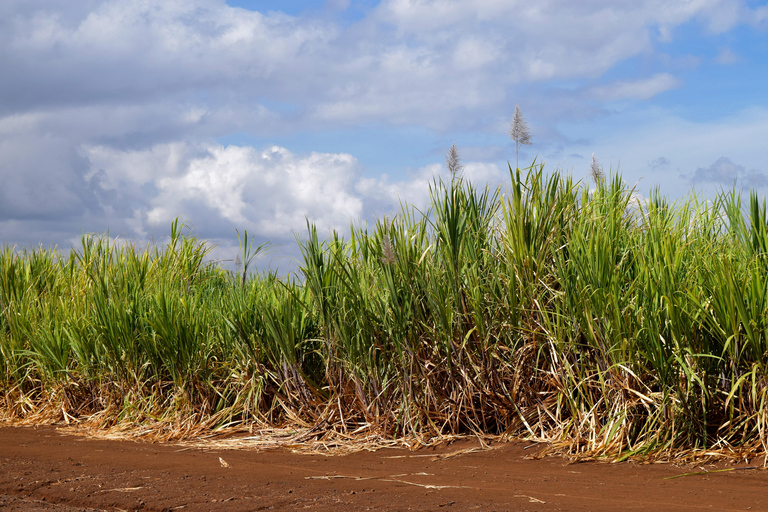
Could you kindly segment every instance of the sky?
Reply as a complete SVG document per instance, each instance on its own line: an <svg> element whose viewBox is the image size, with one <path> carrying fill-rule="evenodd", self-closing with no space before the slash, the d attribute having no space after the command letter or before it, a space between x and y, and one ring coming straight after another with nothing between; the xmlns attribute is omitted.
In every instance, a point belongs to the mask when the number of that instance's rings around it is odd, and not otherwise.
<svg viewBox="0 0 768 512"><path fill-rule="evenodd" d="M657 187L670 198L714 193L721 187L753 187L763 196L768 186L768 4L765 0L317 0L3 0L0 4L0 246L76 248L84 233L106 233L119 240L141 243L166 236L175 217L187 222L193 233L216 246L211 255L224 261L237 255L237 228L274 247L258 265L290 269L308 219L324 234L395 213L401 201L423 206L433 179L446 176L445 155L454 142L463 160L465 177L479 185L504 186L517 155L508 133L516 104L528 123L533 143L520 149L520 167L543 162L547 171L561 171L586 180L593 153L605 170L617 171L642 194Z"/></svg>

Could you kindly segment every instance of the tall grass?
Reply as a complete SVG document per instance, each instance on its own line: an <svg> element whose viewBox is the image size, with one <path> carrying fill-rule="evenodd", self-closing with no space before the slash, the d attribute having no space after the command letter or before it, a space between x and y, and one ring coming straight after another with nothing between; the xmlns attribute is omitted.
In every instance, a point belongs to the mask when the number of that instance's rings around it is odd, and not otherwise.
<svg viewBox="0 0 768 512"><path fill-rule="evenodd" d="M694 196L672 203L657 191L641 202L618 176L599 179L593 189L537 165L524 171L510 169L510 182L505 190L478 189L457 175L448 183L434 181L430 204L423 212L405 204L394 218L382 218L369 228L353 226L345 238L336 233L324 240L311 223L299 246L303 257L297 275L280 279L273 273L232 275L205 258L211 248L175 223L166 242L145 248L114 244L107 238L86 236L73 252L3 249L0 255L0 396L7 416L94 421L103 425L149 423L175 427L300 423L350 435L364 431L423 439L455 433L526 435L547 439L570 453L621 457L669 453L673 450L737 450L747 454L767 451L768 221L765 204L753 193L746 204L735 190L708 201ZM254 254L246 231L241 239L244 266Z"/></svg>

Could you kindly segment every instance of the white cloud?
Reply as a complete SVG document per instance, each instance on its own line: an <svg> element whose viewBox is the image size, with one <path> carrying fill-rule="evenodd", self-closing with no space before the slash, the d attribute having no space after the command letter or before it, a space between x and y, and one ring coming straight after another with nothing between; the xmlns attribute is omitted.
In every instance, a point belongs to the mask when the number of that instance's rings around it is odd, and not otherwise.
<svg viewBox="0 0 768 512"><path fill-rule="evenodd" d="M137 187L146 186L148 177L155 192L142 213L147 228L163 227L177 217L190 219L194 223L247 228L259 236L289 239L294 231L302 229L307 217L324 229L344 229L351 220L361 218L364 212L362 199L350 192L359 172L359 163L352 155L313 153L300 157L283 148L273 147L260 152L250 147L212 145L194 146L174 142L139 151L117 151L104 147L91 147L86 151L92 166L89 176L96 176L99 171L106 177L100 183L104 188L117 191L126 189L126 183ZM201 213L209 217L201 220Z"/></svg>
<svg viewBox="0 0 768 512"><path fill-rule="evenodd" d="M694 174L691 180L694 184L701 183L717 183L729 186L733 186L741 175L745 175L745 168L732 162L729 158L721 157L708 167L699 167Z"/></svg>
<svg viewBox="0 0 768 512"><path fill-rule="evenodd" d="M453 59L456 66L460 71L467 71L482 67L498 60L500 52L500 48L492 42L470 37L458 42L455 49Z"/></svg>
<svg viewBox="0 0 768 512"><path fill-rule="evenodd" d="M434 187L437 180L441 180L445 183L450 182L451 176L444 164L435 163L416 169L412 169L405 180L393 181L386 175L376 178L362 178L356 184L355 189L366 201L366 207L369 212L369 218L398 211L402 201L418 208L423 208L430 203L430 187ZM494 163L472 162L466 162L461 173L464 178L478 187L488 186L493 187L498 186L505 182L509 176Z"/></svg>
<svg viewBox="0 0 768 512"><path fill-rule="evenodd" d="M690 179L693 185L704 185L709 183L721 185L727 189L734 186L761 187L768 185L768 175L764 172L754 169L747 171L744 166L734 163L730 158L724 157L720 157L713 163L707 167L699 167Z"/></svg>
<svg viewBox="0 0 768 512"><path fill-rule="evenodd" d="M338 28L330 23L313 20L299 20L277 13L263 14L227 7L222 0L206 0L141 2L129 0L108 0L93 5L91 10L74 19L62 13L70 6L61 6L48 2L47 8L26 12L19 6L12 23L5 23L0 31L0 44L11 50L0 57L0 63L6 71L0 90L9 104L22 107L33 99L37 106L51 104L140 101L172 94L194 93L206 88L217 97L217 88L278 96L292 92L296 100L312 81L298 80L307 69L317 70L322 64L314 53L324 49L338 34Z"/></svg>
<svg viewBox="0 0 768 512"><path fill-rule="evenodd" d="M100 145L84 149L91 166L86 180L95 180L107 199L102 205L108 211L118 196L133 194L142 196L145 204L132 212L129 226L137 236L168 226L175 217L187 219L213 237L222 237L235 228L248 229L260 238L287 241L306 227L306 218L317 224L321 232L333 229L344 233L352 222L363 222L398 210L401 200L422 208L428 203L430 186L436 178L448 179L446 168L440 164L429 165L411 172L406 180L392 181L387 177L363 178L361 165L352 155L341 153L313 153L298 155L276 146L262 150L247 146L225 146L213 144L201 146L173 143L136 151L118 151ZM495 164L468 162L463 170L466 178L480 185L501 182L505 176Z"/></svg>
<svg viewBox="0 0 768 512"><path fill-rule="evenodd" d="M623 60L652 50L655 34L701 18L713 30L725 30L745 16L746 8L729 0L622 2L551 0L536 3L500 0L384 0L367 18L347 28L328 19L297 18L274 12L266 14L228 7L222 0L165 0L154 2L115 0L88 2L75 8L50 0L35 10L16 0L4 9L12 21L0 22L0 44L11 50L0 58L5 78L0 85L0 95L6 99L5 108L21 109L31 106L107 103L145 103L158 98L196 100L204 90L209 116L234 100L254 103L266 98L298 106L293 123L313 126L367 122L415 123L442 130L511 109L516 101L510 95L520 83L552 80L593 79Z"/></svg>
<svg viewBox="0 0 768 512"><path fill-rule="evenodd" d="M607 85L594 88L592 92L594 97L598 98L604 101L610 101L628 99L640 99L645 100L650 98L665 91L680 87L682 82L668 73L660 73L649 78L631 81L618 81Z"/></svg>
<svg viewBox="0 0 768 512"><path fill-rule="evenodd" d="M748 21L756 26L764 28L768 25L768 5L764 5L756 8L753 12Z"/></svg>
<svg viewBox="0 0 768 512"><path fill-rule="evenodd" d="M729 48L722 48L714 59L718 64L727 65L733 64L739 61L740 57Z"/></svg>
<svg viewBox="0 0 768 512"><path fill-rule="evenodd" d="M394 25L402 36L435 45L448 38L458 40L471 34L486 38L505 34L502 40L509 42L507 58L523 63L522 70L548 69L552 76L560 78L592 73L612 65L620 59L635 55L650 48L652 34L658 29L668 30L697 18L703 19L713 29L725 29L736 24L743 9L739 3L726 0L702 0L669 2L662 0L639 2L622 1L616 2L603 1L575 2L568 0L550 0L534 3L522 1L494 0L384 0L377 10L376 19ZM541 74L534 71L533 78Z"/></svg>

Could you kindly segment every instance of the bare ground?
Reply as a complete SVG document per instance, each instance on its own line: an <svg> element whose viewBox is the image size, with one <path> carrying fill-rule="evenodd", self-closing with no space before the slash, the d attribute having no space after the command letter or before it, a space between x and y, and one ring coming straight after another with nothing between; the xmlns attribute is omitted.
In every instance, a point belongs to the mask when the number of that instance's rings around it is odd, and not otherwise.
<svg viewBox="0 0 768 512"><path fill-rule="evenodd" d="M386 449L342 456L304 455L284 450L226 450L182 447L178 445L102 440L63 434L52 427L0 427L0 510L24 512L125 511L212 511L299 510L336 511L380 510L461 511L467 510L512 511L715 510L719 511L768 510L768 471L757 469L711 472L735 466L680 467L672 464L602 463L570 464L560 457L529 458L541 447L515 442L494 444L489 450L478 450L477 442L464 441L436 449ZM710 472L669 479L687 472Z"/></svg>

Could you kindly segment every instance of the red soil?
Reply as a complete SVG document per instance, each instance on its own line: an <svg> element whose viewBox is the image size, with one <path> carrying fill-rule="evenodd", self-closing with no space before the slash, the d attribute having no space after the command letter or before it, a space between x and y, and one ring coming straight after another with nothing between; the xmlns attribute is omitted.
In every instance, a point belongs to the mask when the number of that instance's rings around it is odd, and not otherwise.
<svg viewBox="0 0 768 512"><path fill-rule="evenodd" d="M491 450L461 454L443 459L439 456L477 445L464 442L436 449L414 451L390 449L339 456L301 455L282 450L263 451L182 449L178 445L99 440L61 434L51 427L26 428L0 427L0 509L24 512L41 511L71 512L84 510L209 511L296 510L347 511L370 510L423 510L446 511L481 510L511 511L664 510L768 510L768 472L760 469L711 473L671 479L666 478L702 469L688 466L592 463L570 464L562 458L525 459L539 448L524 449L524 444L512 442L494 445Z"/></svg>

